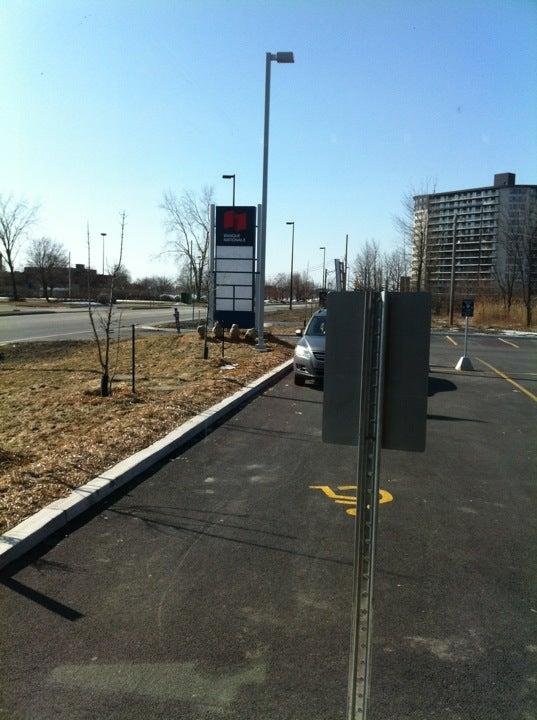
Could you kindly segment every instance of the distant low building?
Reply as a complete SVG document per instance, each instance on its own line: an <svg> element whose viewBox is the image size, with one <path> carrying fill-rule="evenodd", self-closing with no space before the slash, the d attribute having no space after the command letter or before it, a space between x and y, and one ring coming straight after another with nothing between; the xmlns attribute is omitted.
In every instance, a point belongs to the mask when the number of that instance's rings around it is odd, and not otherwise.
<svg viewBox="0 0 537 720"><path fill-rule="evenodd" d="M94 297L108 286L111 276L100 274L93 267L88 270L84 264L76 264L74 268L57 268L51 274L52 283L48 284L51 289L50 296L55 297L68 297L70 287L70 297L75 298L87 298L88 292L88 273L92 297ZM39 268L31 266L26 266L23 271L15 271L15 280L21 297L42 297L43 293ZM0 296L12 296L11 274L6 271L0 271Z"/></svg>

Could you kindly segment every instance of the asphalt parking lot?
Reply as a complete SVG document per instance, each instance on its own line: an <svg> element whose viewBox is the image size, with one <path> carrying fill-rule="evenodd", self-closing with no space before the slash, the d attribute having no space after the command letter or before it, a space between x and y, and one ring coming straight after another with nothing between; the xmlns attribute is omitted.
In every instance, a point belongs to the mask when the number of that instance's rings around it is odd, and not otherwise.
<svg viewBox="0 0 537 720"><path fill-rule="evenodd" d="M0 575L0 716L1 720L158 719L344 720L350 623L353 517L337 498L352 496L356 482L354 449L321 443L322 390L314 387L296 388L288 376L203 439L59 534ZM537 544L535 505L537 390L537 339L472 337L469 351L477 372L462 375L453 369L462 351L461 336L432 336L427 452L420 454L383 452L376 579L371 720L532 720L536 717L537 599L535 595Z"/></svg>

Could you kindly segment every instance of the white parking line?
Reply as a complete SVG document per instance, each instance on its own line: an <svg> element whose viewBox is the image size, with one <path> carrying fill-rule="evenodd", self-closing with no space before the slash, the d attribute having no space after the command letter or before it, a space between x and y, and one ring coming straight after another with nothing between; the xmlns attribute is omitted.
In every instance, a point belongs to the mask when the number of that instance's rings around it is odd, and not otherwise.
<svg viewBox="0 0 537 720"><path fill-rule="evenodd" d="M509 341L502 338L497 338L498 340L515 348L519 349L519 346L514 343Z"/></svg>

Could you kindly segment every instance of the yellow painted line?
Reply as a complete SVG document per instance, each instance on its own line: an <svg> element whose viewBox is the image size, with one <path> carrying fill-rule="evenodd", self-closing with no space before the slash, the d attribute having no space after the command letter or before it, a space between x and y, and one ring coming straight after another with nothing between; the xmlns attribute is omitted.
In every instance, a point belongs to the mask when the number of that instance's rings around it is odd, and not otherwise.
<svg viewBox="0 0 537 720"><path fill-rule="evenodd" d="M498 340L515 348L519 349L519 346L512 342L505 340L501 338L497 338Z"/></svg>
<svg viewBox="0 0 537 720"><path fill-rule="evenodd" d="M319 486L308 486L312 489L318 489L320 490L331 499L335 500L348 501L355 502L355 497L344 496L336 494L329 486L317 485ZM357 489L354 485L352 489Z"/></svg>
<svg viewBox="0 0 537 720"><path fill-rule="evenodd" d="M329 498L335 501L336 504L350 505L354 506L347 509L346 513L351 516L356 516L356 495L350 496L339 495L333 491L331 486L317 485L315 486L308 486L312 489L316 489L320 490ZM393 496L387 490L379 490L379 505L393 501ZM338 490L356 491L358 486L338 486Z"/></svg>
<svg viewBox="0 0 537 720"><path fill-rule="evenodd" d="M528 390L504 373L480 358L476 356L478 361L486 366L496 374L511 384L521 392L531 399L535 402L537 402L537 395Z"/></svg>
<svg viewBox="0 0 537 720"><path fill-rule="evenodd" d="M458 344L454 339L447 335L446 334L445 338L453 344L453 345L458 346Z"/></svg>

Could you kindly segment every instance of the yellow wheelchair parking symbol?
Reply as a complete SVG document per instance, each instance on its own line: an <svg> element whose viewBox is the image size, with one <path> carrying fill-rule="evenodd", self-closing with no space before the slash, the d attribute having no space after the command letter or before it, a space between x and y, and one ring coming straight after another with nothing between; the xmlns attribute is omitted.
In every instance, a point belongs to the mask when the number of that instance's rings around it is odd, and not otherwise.
<svg viewBox="0 0 537 720"><path fill-rule="evenodd" d="M315 486L308 486L312 489L320 490L330 499L338 504L354 506L346 509L346 513L351 516L356 516L356 494L357 486L353 485L337 486L337 490L342 491L354 491L355 495L341 495L334 492L330 486L322 485L317 485ZM379 505L393 501L393 496L387 490L379 490Z"/></svg>

